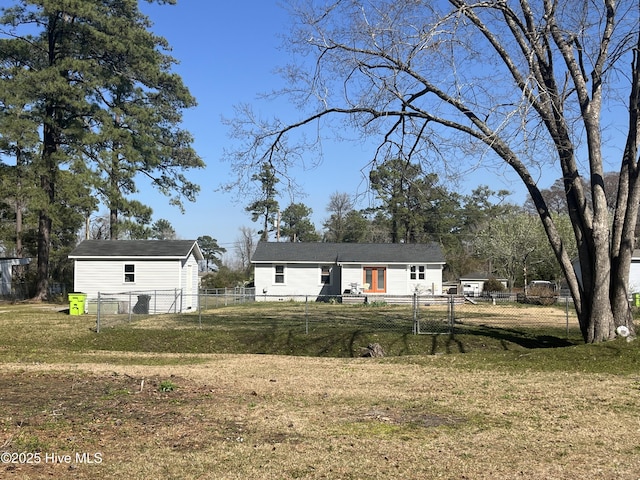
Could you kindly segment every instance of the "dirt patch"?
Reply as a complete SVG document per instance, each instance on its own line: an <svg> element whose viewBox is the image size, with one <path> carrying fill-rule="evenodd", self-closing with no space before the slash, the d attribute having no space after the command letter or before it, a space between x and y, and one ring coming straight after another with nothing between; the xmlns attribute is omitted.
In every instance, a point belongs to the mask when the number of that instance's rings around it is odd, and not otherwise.
<svg viewBox="0 0 640 480"><path fill-rule="evenodd" d="M464 421L464 419L458 417L432 414L423 412L401 411L388 408L384 410L373 410L363 415L364 421L376 421L394 425L412 425L424 427L436 427L446 425L453 425Z"/></svg>

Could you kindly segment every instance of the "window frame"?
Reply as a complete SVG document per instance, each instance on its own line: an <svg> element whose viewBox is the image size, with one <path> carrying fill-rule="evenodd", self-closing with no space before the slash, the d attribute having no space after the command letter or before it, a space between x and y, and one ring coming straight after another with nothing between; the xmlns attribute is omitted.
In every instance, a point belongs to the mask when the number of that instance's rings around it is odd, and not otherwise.
<svg viewBox="0 0 640 480"><path fill-rule="evenodd" d="M136 271L136 267L135 263L124 263L123 266L123 279L124 283L128 284L135 283ZM127 267L131 267L130 269Z"/></svg>
<svg viewBox="0 0 640 480"><path fill-rule="evenodd" d="M426 278L426 271L427 269L425 265L410 265L410 280L425 280Z"/></svg>
<svg viewBox="0 0 640 480"><path fill-rule="evenodd" d="M332 283L332 266L330 265L320 265L320 284L323 285L331 285ZM325 270L326 268L326 272L325 274Z"/></svg>
<svg viewBox="0 0 640 480"><path fill-rule="evenodd" d="M286 266L283 264L274 264L274 275L273 280L275 285L281 285L286 284L286 278L285 274L286 270Z"/></svg>

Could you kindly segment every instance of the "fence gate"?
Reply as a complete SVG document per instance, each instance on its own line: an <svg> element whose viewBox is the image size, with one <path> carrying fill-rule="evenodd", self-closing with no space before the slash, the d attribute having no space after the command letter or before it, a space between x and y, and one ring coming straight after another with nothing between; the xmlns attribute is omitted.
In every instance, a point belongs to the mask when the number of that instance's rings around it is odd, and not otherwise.
<svg viewBox="0 0 640 480"><path fill-rule="evenodd" d="M452 295L445 297L429 297L429 301L425 302L421 305L420 297L416 294L413 295L413 304L414 334L426 334L430 335L439 334L452 334L455 317L455 313L456 297Z"/></svg>

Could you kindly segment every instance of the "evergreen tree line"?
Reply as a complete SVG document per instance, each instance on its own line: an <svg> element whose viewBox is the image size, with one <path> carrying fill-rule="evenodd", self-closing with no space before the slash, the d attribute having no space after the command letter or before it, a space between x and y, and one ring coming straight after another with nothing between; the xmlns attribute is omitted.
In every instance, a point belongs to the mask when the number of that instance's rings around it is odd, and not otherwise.
<svg viewBox="0 0 640 480"><path fill-rule="evenodd" d="M357 210L354 197L348 193L336 192L330 196L326 209L328 215L319 230L311 219L312 209L302 203L291 203L281 210L278 200L278 178L273 168L266 162L253 179L259 187L259 198L246 207L253 221L259 223L262 228L257 232L262 240L311 242L412 243L438 242L442 247L447 261L444 279L452 281L471 273L483 273L507 280L509 287L520 287L533 280L548 280L561 284L564 280L531 200L519 205L506 201L511 192L505 190L495 191L485 185L479 186L468 195L463 195L444 186L435 173L424 173L419 165L394 158L373 169L369 176L370 187L375 199L372 207ZM569 239L572 233L561 180L542 192L548 203L553 206L553 214L561 234ZM616 174L606 174L605 180L615 192Z"/></svg>
<svg viewBox="0 0 640 480"><path fill-rule="evenodd" d="M140 181L146 180L181 209L183 200L193 201L200 188L185 177L185 171L204 167L204 163L194 150L190 133L180 128L183 110L195 106L196 102L179 76L171 71L175 60L168 54L169 46L165 39L152 34L150 20L138 10L138 3L126 0L20 0L0 10L0 199L0 243L4 255L37 258L32 296L36 299L46 298L50 279L63 283L70 275L70 266L66 261L67 254L77 242L77 234L82 229L96 238L166 238L176 234L166 220L160 220L150 228L152 209L133 198ZM109 212L95 219L101 205Z"/></svg>

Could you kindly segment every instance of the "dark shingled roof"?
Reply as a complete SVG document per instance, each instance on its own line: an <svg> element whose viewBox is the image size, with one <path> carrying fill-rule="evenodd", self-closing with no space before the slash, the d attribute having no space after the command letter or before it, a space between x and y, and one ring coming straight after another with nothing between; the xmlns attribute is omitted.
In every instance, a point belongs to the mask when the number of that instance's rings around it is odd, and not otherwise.
<svg viewBox="0 0 640 480"><path fill-rule="evenodd" d="M420 244L382 244L360 243L306 243L284 242L259 242L252 258L252 263L282 262L287 263L360 263L374 262L379 263L445 263L444 255L438 243Z"/></svg>
<svg viewBox="0 0 640 480"><path fill-rule="evenodd" d="M199 260L202 259L202 254L195 240L86 240L81 243L69 254L69 258L81 258L116 257L122 258L143 257L186 258L191 252L193 248L195 257Z"/></svg>

